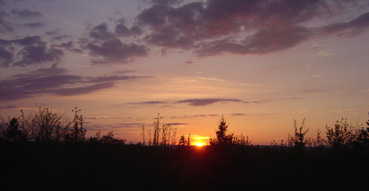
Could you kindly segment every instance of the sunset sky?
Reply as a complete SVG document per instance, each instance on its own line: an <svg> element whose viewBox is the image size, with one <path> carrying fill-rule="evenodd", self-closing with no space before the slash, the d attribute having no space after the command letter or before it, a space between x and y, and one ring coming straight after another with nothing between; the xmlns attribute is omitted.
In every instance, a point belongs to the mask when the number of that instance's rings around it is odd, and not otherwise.
<svg viewBox="0 0 369 191"><path fill-rule="evenodd" d="M135 142L141 141L141 126L150 129L159 112L162 124L170 124L177 129L177 140L181 134L191 134L194 142L207 142L208 137L214 137L218 122L223 114L229 124L230 132L246 135L255 144L268 144L274 139L278 142L287 139L287 134L293 132L293 118L300 124L306 117L306 126L309 130L308 136L315 137L318 129L324 132L326 124L333 126L336 120L347 117L349 124L364 123L368 120L369 100L369 1L365 0L308 0L304 1L284 0L269 1L263 0L109 0L0 0L0 113L3 118L20 115L19 109L29 112L40 104L71 116L71 110L76 106L81 109L89 135L94 135L96 131L108 132L113 130L116 137Z"/></svg>

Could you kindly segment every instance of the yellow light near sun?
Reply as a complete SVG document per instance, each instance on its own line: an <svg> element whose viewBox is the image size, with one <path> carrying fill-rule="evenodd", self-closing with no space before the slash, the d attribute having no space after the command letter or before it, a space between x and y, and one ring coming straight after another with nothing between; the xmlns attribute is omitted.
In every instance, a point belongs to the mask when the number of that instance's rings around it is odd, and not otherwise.
<svg viewBox="0 0 369 191"><path fill-rule="evenodd" d="M209 140L209 137L205 136L197 135L191 135L192 140L191 145L199 147L201 147L205 145L206 145Z"/></svg>
<svg viewBox="0 0 369 191"><path fill-rule="evenodd" d="M203 145L203 143L197 142L196 145L198 147L202 147Z"/></svg>

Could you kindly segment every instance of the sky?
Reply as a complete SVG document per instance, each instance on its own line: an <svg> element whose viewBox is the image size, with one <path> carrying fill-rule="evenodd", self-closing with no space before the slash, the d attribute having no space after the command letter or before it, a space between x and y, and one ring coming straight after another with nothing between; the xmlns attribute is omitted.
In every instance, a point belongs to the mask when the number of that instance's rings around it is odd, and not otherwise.
<svg viewBox="0 0 369 191"><path fill-rule="evenodd" d="M75 107L81 109L89 135L94 135L98 130L104 133L113 131L115 136L134 143L141 141L142 126L147 130L153 128L153 122L160 112L160 124L168 124L177 129L177 136L191 134L193 142L207 142L209 137L213 137L222 114L229 123L229 132L248 136L253 144L268 144L273 140L287 140L288 133L293 134L293 119L297 120L298 126L305 117L305 126L309 129L308 136L315 137L318 129L324 132L325 126L333 126L338 119L345 118L353 125L365 123L368 119L369 97L369 2L365 0L314 0L304 1L282 0L111 0L0 0L0 113L3 118L20 115L20 108L29 113L40 105L73 116L71 110Z"/></svg>

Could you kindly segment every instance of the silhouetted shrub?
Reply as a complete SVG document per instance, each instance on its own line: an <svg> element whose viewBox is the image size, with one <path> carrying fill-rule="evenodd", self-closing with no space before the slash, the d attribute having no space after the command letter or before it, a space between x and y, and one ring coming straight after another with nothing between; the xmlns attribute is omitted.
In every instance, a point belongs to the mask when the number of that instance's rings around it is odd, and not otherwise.
<svg viewBox="0 0 369 191"><path fill-rule="evenodd" d="M306 137L306 135L308 131L308 128L305 132L303 129L305 128L305 118L304 118L299 128L297 126L297 121L295 119L293 120L294 132L294 136L289 137L290 139L289 141L293 143L291 144L295 147L299 149L304 149L308 141Z"/></svg>
<svg viewBox="0 0 369 191"><path fill-rule="evenodd" d="M76 143L79 142L83 142L87 139L85 137L86 131L87 130L83 128L83 116L80 114L81 110L76 107L71 111L74 112L74 117L71 123L66 127L67 129L67 133L65 136L65 141L68 142ZM72 128L69 127L73 124Z"/></svg>
<svg viewBox="0 0 369 191"><path fill-rule="evenodd" d="M190 135L191 137L190 133L186 139L185 135L182 135L180 138L178 146L190 146L191 144L191 142Z"/></svg>
<svg viewBox="0 0 369 191"><path fill-rule="evenodd" d="M342 148L348 146L353 143L353 142L355 139L354 127L348 124L346 119L341 119L340 121L336 121L334 128L327 126L326 127L327 132L326 133L328 144L334 148Z"/></svg>
<svg viewBox="0 0 369 191"><path fill-rule="evenodd" d="M125 144L125 140L123 140L115 138L114 137L113 131L111 131L107 134L105 135L101 135L101 131L98 131L94 137L90 137L88 140L88 143L109 144L119 144L123 145Z"/></svg>
<svg viewBox="0 0 369 191"><path fill-rule="evenodd" d="M65 123L65 116L59 112L53 112L51 109L39 106L37 110L27 118L25 119L30 119L30 123L28 122L24 122L24 124L28 124L27 125L26 129L28 129L30 134L30 141L44 142L53 141L61 141L65 136L68 132L67 131L67 127Z"/></svg>
<svg viewBox="0 0 369 191"><path fill-rule="evenodd" d="M362 128L357 130L356 133L356 138L354 142L354 146L356 147L365 148L369 148L369 119L366 123L368 127L362 127Z"/></svg>
<svg viewBox="0 0 369 191"><path fill-rule="evenodd" d="M34 110L27 116L24 115L23 110L21 110L21 116L10 119L6 126L4 122L1 123L0 133L3 140L10 141L15 141L44 142L70 142L68 143L84 142L85 140L86 130L83 126L83 117L80 113L81 110L76 109L72 110L74 113L74 117L71 121L67 119L64 114L58 112L54 112L48 108L39 106L36 111Z"/></svg>

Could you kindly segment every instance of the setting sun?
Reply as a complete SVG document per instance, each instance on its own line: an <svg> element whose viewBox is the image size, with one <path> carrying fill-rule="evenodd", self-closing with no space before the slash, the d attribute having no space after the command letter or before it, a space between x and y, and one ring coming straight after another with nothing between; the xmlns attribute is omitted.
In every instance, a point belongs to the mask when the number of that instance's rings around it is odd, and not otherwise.
<svg viewBox="0 0 369 191"><path fill-rule="evenodd" d="M197 142L196 145L198 147L202 147L203 145L203 143Z"/></svg>

